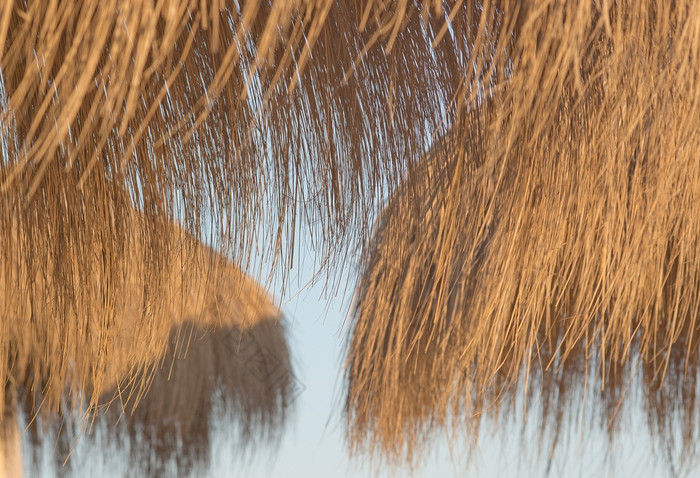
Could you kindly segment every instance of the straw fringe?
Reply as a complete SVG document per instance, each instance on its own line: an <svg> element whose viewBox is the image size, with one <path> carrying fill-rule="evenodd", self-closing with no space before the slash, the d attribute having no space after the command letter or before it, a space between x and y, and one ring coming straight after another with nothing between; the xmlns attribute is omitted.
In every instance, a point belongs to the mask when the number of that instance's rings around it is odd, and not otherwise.
<svg viewBox="0 0 700 478"><path fill-rule="evenodd" d="M289 354L282 326L274 320L265 320L245 330L233 325L215 328L209 328L193 322L186 322L181 329L172 331L168 351L162 361L143 372L147 376L155 374L148 390L137 402L133 396L121 404L112 404L98 423L111 428L109 439L118 444L126 434L130 436L132 463L144 465L150 477L171 460L178 464L178 474L187 474L188 470L207 463L211 454L210 436L217 421L230 420L237 426L227 428L229 437L233 429L236 433L237 452L242 453L263 442L273 442L279 435L291 404L293 380ZM122 398L128 397L132 385L127 384L118 391ZM125 427L113 429L116 417L126 422ZM102 393L103 400L115 397L115 390Z"/></svg>
<svg viewBox="0 0 700 478"><path fill-rule="evenodd" d="M474 101L464 103L450 131L405 178L384 209L367 252L357 293L352 334L348 344L347 397L348 440L356 451L369 450L394 460L421 457L433 432L465 430L475 437L483 417L496 420L514 411L517 395L529 396L523 406L556 436L587 393L602 415L604 426L613 434L630 387L642 391L653 437L661 443L674 435L674 417L683 425L683 449L690 450L697 435L698 333L700 175L697 74L700 66L696 40L700 35L696 4L691 2L542 2L521 4L526 14L522 19L492 10L490 28L492 75L479 79ZM498 54L504 38L508 38L509 65ZM516 25L505 37L498 27ZM531 410L536 396L541 406Z"/></svg>
<svg viewBox="0 0 700 478"><path fill-rule="evenodd" d="M225 250L243 264L259 244L261 252L293 261L283 246L301 224L324 237L325 266L331 271L368 240L378 201L404 180L382 220L365 256L348 369L350 437L355 446L374 436L390 454L403 447L401 430L409 427L407 442L445 424L448 409L470 416L523 383L534 387L539 370L562 370L560 383L539 373L547 391L594 372L607 397L634 358L641 360L648 403L690 413L696 375L698 199L700 4L691 0L558 1L550 0L285 2L104 2L75 0L59 2L7 2L0 14L3 161L0 170L0 251L5 283L19 279L9 302L28 296L38 275L55 287L41 302L57 320L63 342L98 349L97 376L110 346L101 330L109 330L131 232L128 216L134 207L156 217L183 217L188 232L200 233L202 221L212 219ZM159 222L143 225L134 235L145 245L147 297L155 305L162 299L171 241ZM3 311L3 343L0 370L11 369L20 335L6 311L29 310L21 303ZM51 366L49 387L58 395L70 346L35 353ZM413 176L435 137L450 138L430 155L435 184ZM104 322L95 329L82 322L96 302L105 306ZM88 383L88 365L77 364L80 384ZM417 390L415 402L399 390ZM274 232L258 237L260 223Z"/></svg>
<svg viewBox="0 0 700 478"><path fill-rule="evenodd" d="M109 428L108 438L119 444L126 433L131 439L134 464L156 472L173 458L182 473L208 461L208 440L215 409L234 420L240 429L241 449L272 438L280 431L290 404L292 370L278 308L271 303L262 289L230 262L171 223L162 225L171 242L164 259L169 268L161 283L142 284L142 277L148 277L148 252L151 245L132 238L125 252L125 269L112 277L111 290L119 294L105 303L92 299L91 315L83 320L87 341L72 329L60 330L44 305L53 292L49 281L39 275L28 293L9 306L23 314L26 320L10 323L9 334L3 337L14 350L5 400L22 399L37 451L50 428L56 431L67 455L72 451L72 442L87 429ZM132 230L135 234L144 224L159 220L132 212ZM106 292L100 284L95 284L92 298ZM275 369L255 370L256 363L267 357L263 364ZM112 429L119 420L127 425ZM12 290L6 282L3 291ZM94 345L86 349L84 342Z"/></svg>
<svg viewBox="0 0 700 478"><path fill-rule="evenodd" d="M113 450L128 457L128 466L131 472L148 476L184 476L205 473L211 463L212 454L211 437L224 426L227 439L234 442L236 456L242 456L261 445L274 445L279 438L290 409L295 385L283 326L275 319L261 320L245 329L229 317L222 317L222 324L214 325L189 320L172 326L165 355L134 374L124 376L117 382L103 386L97 409L86 414L66 408L55 416L38 416L28 428L34 463L45 461L46 446L52 450L58 470L74 469L80 471L73 453L79 439L85 450ZM32 420L35 411L25 395L25 416ZM149 383L148 389L139 389L143 380Z"/></svg>
<svg viewBox="0 0 700 478"><path fill-rule="evenodd" d="M67 307L64 315L72 319L71 327L64 326L49 304L62 298L50 272L36 270L31 276L35 278L28 290L21 289L23 277L33 264L15 262L14 276L0 276L0 284L6 296L3 342L10 363L3 372L12 389L22 388L37 399L32 409L51 415L60 406L78 410L95 403L104 388L160 362L166 351L172 331L179 331L185 321L192 321L202 328L236 327L245 330L264 320L275 320L280 314L259 286L228 261L173 224L132 211L128 242L111 254L119 255L123 269L104 271L106 251L92 253L90 266L96 277L90 289L80 291L80 300L87 304L89 314L82 315ZM168 247L161 247L156 238L148 240L138 237L139 231L151 227L157 221L166 236L161 239ZM159 259L168 269L160 276L148 275L152 262L150 251L158 249ZM148 375L138 380L130 387L134 396L128 399L135 404L148 385Z"/></svg>

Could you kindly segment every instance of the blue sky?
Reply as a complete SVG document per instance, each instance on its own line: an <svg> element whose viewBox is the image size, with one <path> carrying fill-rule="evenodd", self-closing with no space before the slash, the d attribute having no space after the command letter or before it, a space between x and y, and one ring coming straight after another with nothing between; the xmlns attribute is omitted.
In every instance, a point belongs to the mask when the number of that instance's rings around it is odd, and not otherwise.
<svg viewBox="0 0 700 478"><path fill-rule="evenodd" d="M343 379L344 345L348 333L346 320L351 300L352 289L347 282L341 282L337 295L327 293L323 276L312 284L316 265L319 261L302 230L297 228L294 255L295 268L287 271L288 281L283 289L279 273L271 283L265 281L271 265L254 258L248 272L262 283L269 283L270 293L280 305L285 319L296 378L304 388L296 398L290 418L278 442L262 446L241 458L238 446L231 438L233 425L222 422L213 437L212 465L207 474L210 478L239 477L268 478L309 478L414 477L418 478L451 477L495 478L515 476L534 477L544 476L548 467L552 477L689 477L700 476L700 468L691 468L675 475L658 455L654 454L639 402L628 408L639 412L624 419L616 441L611 445L603 433L586 422L565 429L563 447L552 462L539 455L537 425L531 421L521 434L522 417L515 417L515 422L497 427L488 423L482 428L477 446L472 450L463 443L449 446L446 438L437 438L433 447L422 456L416 469L388 468L365 456L349 458L344 435L343 409L344 399ZM100 447L98 442L79 441L71 458L73 476L86 477L102 476L106 478L134 476L125 457ZM56 459L49 439L37 468L25 476L54 476ZM25 465L31 461L30 443L26 436L23 442ZM352 278L354 272L350 269L345 272L345 278Z"/></svg>
<svg viewBox="0 0 700 478"><path fill-rule="evenodd" d="M467 456L467 446L456 446L451 454L445 441L439 440L414 472L407 469L392 470L385 467L374 468L369 465L367 456L349 460L345 443L342 411L344 394L342 378L343 344L347 331L342 329L349 305L349 297L330 297L324 294L323 282L300 288L311 280L312 268L303 268L288 287L288 297L282 299L282 308L288 322L289 335L298 378L307 387L296 400L296 410L278 448L263 450L251 460L246 471L241 470L241 476L280 478L343 477L461 477L544 476L548 460L537 457L537 431L528 429L523 437L517 424L499 429L487 424L472 457ZM651 446L642 415L638 414L625 421L618 440L610 448L604 434L596 430L569 430L564 437L571 445L551 463L551 476L591 477L618 476L651 477L672 476L658 457L651 455ZM225 469L213 468L211 476L228 476ZM296 263L310 263L308 252L300 251L303 260Z"/></svg>
<svg viewBox="0 0 700 478"><path fill-rule="evenodd" d="M280 303L287 322L288 335L297 377L305 388L296 398L294 411L278 443L264 446L245 458L239 457L227 423L216 432L212 450L212 466L208 473L209 477L302 478L416 477L463 477L544 476L548 461L538 455L536 424L531 422L523 435L516 424L497 427L487 424L483 429L477 446L469 456L467 446L457 445L450 451L446 440L438 439L414 471L371 466L368 457L349 458L344 437L342 410L344 393L342 379L344 323L349 305L349 295L335 297L324 294L324 283L309 284L313 275L314 256L301 245L295 263L300 268L291 271L284 297L278 280L271 291ZM583 425L569 428L563 436L565 453L560 453L550 465L551 477L655 477L674 476L659 457L651 453L651 443L640 413L624 420L618 440L611 446L600 431ZM115 477L132 476L124 458L93 446L78 445L71 459L77 477ZM41 476L54 476L49 443L38 470ZM677 476L698 476L697 471L691 469ZM30 445L25 438L24 450ZM31 455L25 451L25 461Z"/></svg>
<svg viewBox="0 0 700 478"><path fill-rule="evenodd" d="M341 282L337 295L328 295L323 277L313 284L314 266L318 259L305 240L303 232L297 229L294 269L290 270L284 294L279 279L271 287L271 292L281 305L286 320L297 378L306 387L295 401L295 410L279 444L259 451L241 468L234 472L226 466L228 454L225 448L215 454L222 459L211 470L211 477L240 476L282 478L336 477L341 478L414 476L418 478L439 477L463 477L544 476L549 465L551 476L592 477L656 477L673 476L665 463L654 453L643 416L640 412L624 417L618 439L611 445L603 432L582 422L565 430L563 449L552 462L538 455L537 423L530 421L521 435L522 416L509 425L497 427L487 423L473 452L464 444L457 444L450 448L447 439L437 439L432 450L428 450L415 470L371 466L369 457L349 458L344 435L343 408L344 393L342 376L344 357L343 345L348 333L346 320L351 300L352 289L348 284L352 279L352 271L346 271L349 282ZM628 409L642 411L641 402ZM696 476L697 470L689 470L684 476ZM270 270L264 266L260 270Z"/></svg>

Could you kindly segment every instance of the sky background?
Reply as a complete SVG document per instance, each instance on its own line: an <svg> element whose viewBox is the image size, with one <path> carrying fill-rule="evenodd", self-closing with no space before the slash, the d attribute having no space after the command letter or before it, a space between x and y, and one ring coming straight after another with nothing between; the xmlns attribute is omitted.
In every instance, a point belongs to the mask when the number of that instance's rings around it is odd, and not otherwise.
<svg viewBox="0 0 700 478"><path fill-rule="evenodd" d="M547 475L554 477L700 477L700 469L689 467L679 473L669 467L661 449L654 453L641 412L623 419L621 429L616 441L610 445L602 431L585 424L565 428L562 446L551 463L539 454L537 424L531 420L522 432L521 417L515 417L515 422L497 427L487 422L482 428L477 446L469 453L470 448L463 443L448 444L448 440L437 438L431 450L427 450L415 469L387 467L367 456L349 457L344 435L343 409L344 401L343 379L344 343L347 337L347 318L352 290L347 283L341 283L337 295L328 295L323 278L312 284L317 257L299 230L301 240L296 241L295 268L290 271L285 289L279 277L270 284L270 291L280 306L285 318L295 375L303 389L295 399L289 419L278 442L263 445L242 456L239 447L232 439L231 424L223 422L214 433L211 468L203 476L213 477L294 478L427 477L538 477ZM80 440L70 459L72 470L67 476L108 478L141 476L129 468L127 456L100 446L100 442ZM40 462L30 469L30 444L26 436L23 442L26 477L63 475L56 467L56 456L49 443L45 445ZM250 267L251 274L263 280L256 271L269 271L269 264L259 262ZM640 403L629 409L642 410Z"/></svg>
<svg viewBox="0 0 700 478"><path fill-rule="evenodd" d="M298 252L300 268L291 271L286 297L281 300L282 309L287 321L290 342L297 377L306 388L296 399L296 410L278 447L259 452L238 475L228 475L225 466L212 468L212 477L241 476L281 478L336 477L462 477L544 476L549 460L538 456L536 431L533 423L521 434L520 425L514 424L499 429L486 423L477 446L469 457L467 445L457 443L451 451L446 440L438 440L415 470L389 468L376 463L373 467L368 457L349 458L345 441L343 415L344 395L342 375L344 356L343 344L347 336L347 316L350 304L349 292L344 296L330 296L324 292L324 281L310 284L313 276L313 253L302 246ZM624 421L616 443L610 444L602 432L588 427L568 430L562 438L571 444L550 463L550 476L591 477L652 477L675 476L660 457L653 454L648 432L641 413ZM691 469L677 476L698 476ZM279 281L274 288L278 298L281 290ZM352 290L341 283L340 293Z"/></svg>
<svg viewBox="0 0 700 478"><path fill-rule="evenodd" d="M285 296L280 299L282 291L279 280L272 289L285 315L296 377L305 388L296 398L291 416L278 443L265 445L242 457L232 441L228 423L217 431L212 450L212 464L207 476L215 477L305 478L342 477L461 477L544 476L549 463L551 477L631 477L698 476L698 470L689 469L684 473L675 475L659 456L651 453L651 446L641 414L626 420L617 441L610 447L603 434L585 427L568 431L563 438L569 443L551 464L537 454L538 437L531 425L522 435L518 426L510 425L498 429L489 424L485 426L477 446L469 456L467 446L455 445L451 453L446 440L436 440L434 449L421 460L417 469L391 469L376 463L372 466L368 457L349 458L344 437L342 364L344 359L343 345L346 334L343 327L349 305L349 297L329 296L324 292L324 281L309 286L313 273L313 253L300 246L299 269L292 269ZM111 477L133 476L125 456L101 450L94 444L78 444L71 459L73 476L88 477L98 476ZM54 476L56 472L51 450L48 446L43 455L43 462L25 476ZM25 452L27 465L31 455ZM24 450L30 445L25 438Z"/></svg>
<svg viewBox="0 0 700 478"><path fill-rule="evenodd" d="M480 477L543 476L548 469L552 477L700 477L700 468L689 467L679 472L663 460L663 450L654 451L641 412L624 419L617 439L612 445L601 431L583 424L565 429L562 439L564 443L553 461L539 455L536 423L529 423L523 433L517 422L499 427L485 424L477 445L470 455L465 444L455 443L450 447L447 439L437 439L414 470L389 468L362 456L350 459L345 441L343 415L344 395L343 382L344 342L347 336L347 327L343 327L349 309L351 289L340 286L340 295L328 295L322 280L311 285L316 258L303 236L297 247L296 268L290 271L290 279L284 291L279 280L272 284L270 292L279 301L286 323L295 374L303 389L296 399L287 424L278 442L259 447L251 454L240 456L238 447L231 439L230 424L222 423L213 443L210 477L300 478L387 477ZM98 445L81 441L70 458L74 477L113 477L136 476L130 469L125 456L105 450ZM26 476L54 476L62 473L56 469L56 456L49 443L44 449L39 463L30 468L32 457L29 440L25 435L23 442ZM6 95L0 73L0 109ZM251 87L250 101L255 101L258 84L254 81ZM636 404L629 409L641 410L641 405ZM256 264L264 269L267 264Z"/></svg>

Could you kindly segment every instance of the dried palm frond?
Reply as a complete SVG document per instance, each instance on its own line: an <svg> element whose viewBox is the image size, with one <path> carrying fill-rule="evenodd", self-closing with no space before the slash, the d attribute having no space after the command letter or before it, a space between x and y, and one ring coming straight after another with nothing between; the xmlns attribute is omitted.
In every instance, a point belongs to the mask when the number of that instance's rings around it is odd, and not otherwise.
<svg viewBox="0 0 700 478"><path fill-rule="evenodd" d="M470 52L470 61L491 63L493 74L467 81L452 129L408 174L383 211L367 251L357 292L352 334L348 346L346 410L350 442L355 450L371 450L395 459L420 455L433 432L468 430L475 437L482 418L500 419L514 410L518 396L526 395L525 407L537 399L542 427L557 434L590 391L607 427L613 433L627 395L642 393L653 437L661 443L682 428L682 446L691 447L698 431L698 353L700 289L700 84L696 81L700 72L700 5L694 2L551 2L518 2L519 10L485 9L468 27L484 28Z"/></svg>

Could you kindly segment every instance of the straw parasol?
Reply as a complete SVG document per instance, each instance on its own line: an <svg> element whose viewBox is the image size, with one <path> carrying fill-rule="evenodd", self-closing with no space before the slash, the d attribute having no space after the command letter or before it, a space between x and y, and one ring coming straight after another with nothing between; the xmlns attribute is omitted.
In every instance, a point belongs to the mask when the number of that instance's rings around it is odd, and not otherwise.
<svg viewBox="0 0 700 478"><path fill-rule="evenodd" d="M98 397L98 409L94 410L100 422L114 425L120 419L127 423L127 431L134 441L143 434L137 450L145 455L154 450L162 461L176 456L183 469L205 460L211 420L218 396L223 407L240 425L242 441L252 441L257 435L272 437L280 428L289 404L292 381L290 360L278 309L268 298L262 288L222 256L193 238L173 223L166 231L174 248L168 252L169 273L158 286L164 295L163 307L150 312L149 289L138 280L148 272L145 254L149 246L133 239L125 253L125 269L117 277L123 282L117 287L125 293L110 304L94 301L90 319L107 316L106 307L114 308L113 322L101 332L109 338L102 345L106 350L80 348L80 341L58 342L60 334L50 333L54 322L41 301L52 284L37 277L28 299L23 296L13 310L26 313L23 325L9 331L24 341L16 343L11 365L12 376L6 386L7 420L3 420L5 426L16 431L15 402L19 393L29 420L40 414L43 425L74 421ZM55 377L34 358L40 350L47 355L65 353L70 364L63 376ZM62 417L54 418L51 408L45 408L45 393L51 380L61 380L65 385L60 404ZM81 387L74 385L80 365L101 357L108 357L101 375L93 362L93 380ZM135 212L132 216L134 222L156 220ZM76 428L78 432L86 425L94 425L91 420ZM12 290L12 284L4 283L3 290ZM110 412L103 416L101 409L108 407ZM40 438L40 429L36 428L35 438ZM175 447L179 439L182 451Z"/></svg>
<svg viewBox="0 0 700 478"><path fill-rule="evenodd" d="M294 232L306 228L322 235L322 263L332 266L346 262L345 244L357 245L367 229L377 190L384 189L404 162L406 148L422 149L425 138L406 135L401 142L391 140L392 134L416 130L410 123L382 123L382 101L414 85L404 67L404 57L419 62L431 57L428 50L405 49L406 56L387 56L370 45L400 37L407 2L400 2L394 11L374 3L255 1L236 3L175 1L152 4L135 1L110 2L79 0L58 3L9 1L0 9L0 148L0 266L5 300L0 303L0 372L5 383L15 372L15 361L31 363L29 381L42 387L42 409L57 411L66 391L94 390L86 400L96 405L102 383L107 377L119 298L129 295L135 286L144 290L143 320L133 328L134 335L165 342L167 335L154 335L152 319L168 308L172 250L179 248L176 237L166 232L175 218L191 235L218 237L220 252L245 267L253 254L280 260L284 266L294 263L287 244L293 244ZM412 103L397 103L391 108L396 117L426 118L433 115L434 93L416 91ZM48 335L39 341L23 332L33 307L42 307L41 317L51 317L51 328L32 327ZM143 245L143 255L128 283L123 276L130 265L128 251L135 241ZM134 209L159 220L133 221ZM368 152L386 147L393 150L389 159ZM380 71L363 65L362 58L374 63L381 58ZM409 9L414 26L420 22L420 11ZM348 49L335 48L337 40L346 37ZM395 78L375 85L378 73ZM80 350L86 360L70 363ZM29 341L32 352L17 345ZM50 285L37 289L37 280Z"/></svg>
<svg viewBox="0 0 700 478"><path fill-rule="evenodd" d="M363 259L348 346L346 417L350 444L355 451L371 451L393 460L421 458L435 432L476 437L483 418L499 422L516 415L540 421L543 451L553 454L559 433L583 414L614 435L629 401L641 394L653 441L660 445L675 442L683 452L692 452L698 431L698 350L700 168L699 87L695 79L700 66L693 39L700 35L696 5L688 2L520 2L520 10L485 9L471 21L484 29L476 38L477 52L488 52L470 86L474 101L463 104L451 128L419 163L409 168L402 183L385 205Z"/></svg>
<svg viewBox="0 0 700 478"><path fill-rule="evenodd" d="M19 290L29 290L37 273L53 283L44 304L58 320L60 340L96 350L95 370L81 363L73 374L76 391L105 378L113 303L120 294L119 273L132 228L126 227L133 207L155 217L182 218L185 229L196 235L211 218L225 251L242 263L259 251L291 265L294 258L284 244L305 227L322 238L323 266L333 275L358 251L362 273L349 353L347 410L352 444L377 443L389 455L446 423L447 417L480 416L481 405L500 397L540 380L546 390L557 388L548 369L575 381L591 373L612 403L620 403L614 385L638 360L650 405L693 415L697 295L698 139L700 5L693 1L409 0L170 2L70 0L59 2L7 1L0 15L3 162L0 171L0 250L7 258L22 257L21 265L2 257L5 277L23 277ZM172 244L159 221L140 225L136 234L146 244L148 274L140 277L155 310L164 306L161 289ZM4 332L14 325L3 310L0 367L7 378L18 337ZM63 377L67 354L33 356L51 377ZM66 385L61 379L46 383L47 407L57 407ZM108 307L96 328L83 321L96 299ZM387 211L398 211L396 220L383 213L374 234L371 225L382 199L391 195ZM397 391L406 376L419 387L415 401ZM545 410L563 410L569 401L563 399ZM424 158L437 137L447 141ZM420 390L431 390L438 377L441 388L429 397ZM575 395L575 387L560 387L560 396ZM687 431L696 429L694 421L683 419Z"/></svg>

